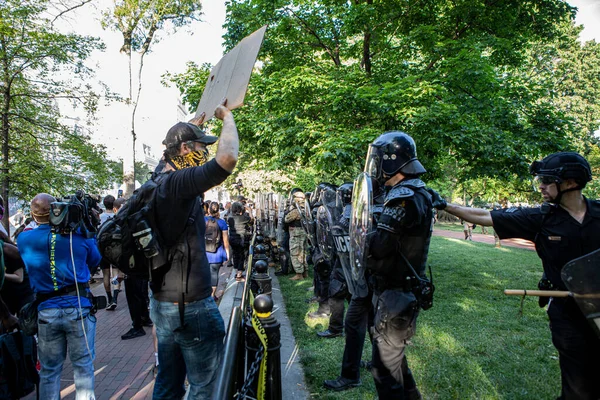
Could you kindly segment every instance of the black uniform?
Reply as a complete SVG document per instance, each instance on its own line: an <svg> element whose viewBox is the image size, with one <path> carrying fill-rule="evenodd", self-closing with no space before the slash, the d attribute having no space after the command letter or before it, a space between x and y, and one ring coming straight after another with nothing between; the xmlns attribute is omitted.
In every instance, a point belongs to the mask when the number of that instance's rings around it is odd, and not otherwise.
<svg viewBox="0 0 600 400"><path fill-rule="evenodd" d="M577 222L564 208L546 203L540 208L516 208L491 212L494 229L500 238L521 238L534 241L538 255L542 260L545 276L557 290L567 290L560 276L562 267L570 261L600 248L600 202L586 199L587 211L582 223ZM559 353L562 383L561 399L595 400L600 399L600 385L597 381L600 377L600 340L595 334L584 316L572 298L552 298L548 310L552 340Z"/></svg>
<svg viewBox="0 0 600 400"><path fill-rule="evenodd" d="M433 217L431 198L422 181L418 179L411 179L400 182L387 193L382 212L377 225L377 230L370 244L371 262L369 266L375 277L373 303L375 307L375 317L373 329L373 374L380 399L407 399L420 398L414 379L408 366L404 352L407 341L414 335L419 308L419 302L413 291L416 278L412 268L420 277L424 276L432 229Z"/></svg>

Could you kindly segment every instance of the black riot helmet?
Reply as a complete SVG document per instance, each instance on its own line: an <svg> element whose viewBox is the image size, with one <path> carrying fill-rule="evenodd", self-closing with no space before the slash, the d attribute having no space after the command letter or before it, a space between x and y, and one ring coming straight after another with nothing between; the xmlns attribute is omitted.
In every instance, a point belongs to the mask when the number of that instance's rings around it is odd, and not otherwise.
<svg viewBox="0 0 600 400"><path fill-rule="evenodd" d="M536 177L553 179L555 183L559 184L568 179L572 179L581 187L578 189L583 189L592 178L591 168L587 160L579 154L575 152L560 152L549 155L540 161L533 162L530 167L530 173Z"/></svg>
<svg viewBox="0 0 600 400"><path fill-rule="evenodd" d="M321 202L321 198L324 191L331 191L335 192L336 188L336 186L330 183L324 182L320 182L316 187L314 191L310 194L309 201L312 207L313 206L318 203L316 202Z"/></svg>
<svg viewBox="0 0 600 400"><path fill-rule="evenodd" d="M353 187L354 186L353 182L346 182L341 185L337 188L336 195L336 203L337 207L343 208L345 206L352 203L352 199Z"/></svg>
<svg viewBox="0 0 600 400"><path fill-rule="evenodd" d="M390 177L399 172L408 176L418 176L426 172L426 170L417 158L416 146L414 140L406 133L399 131L391 131L383 134L376 139L370 146L365 166L365 172L368 174L382 186Z"/></svg>

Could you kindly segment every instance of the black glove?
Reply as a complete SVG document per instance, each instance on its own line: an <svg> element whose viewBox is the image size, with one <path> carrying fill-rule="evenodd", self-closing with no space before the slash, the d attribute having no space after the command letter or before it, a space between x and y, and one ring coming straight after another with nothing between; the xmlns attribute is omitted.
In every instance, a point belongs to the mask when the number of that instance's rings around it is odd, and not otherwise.
<svg viewBox="0 0 600 400"><path fill-rule="evenodd" d="M445 209L447 205L447 201L443 198L434 190L430 188L425 189L429 192L432 198L432 206L435 208L439 210L443 210Z"/></svg>

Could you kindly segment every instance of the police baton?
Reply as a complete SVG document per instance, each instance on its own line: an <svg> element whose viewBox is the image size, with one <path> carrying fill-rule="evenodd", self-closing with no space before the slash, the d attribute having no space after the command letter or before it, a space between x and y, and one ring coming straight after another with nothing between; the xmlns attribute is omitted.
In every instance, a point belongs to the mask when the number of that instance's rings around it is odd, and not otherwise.
<svg viewBox="0 0 600 400"><path fill-rule="evenodd" d="M513 289L507 289L503 291L505 295L514 296L526 296L549 297L555 297L559 298L570 297L581 299L595 299L600 298L600 293L580 294L568 291L561 291L539 290Z"/></svg>

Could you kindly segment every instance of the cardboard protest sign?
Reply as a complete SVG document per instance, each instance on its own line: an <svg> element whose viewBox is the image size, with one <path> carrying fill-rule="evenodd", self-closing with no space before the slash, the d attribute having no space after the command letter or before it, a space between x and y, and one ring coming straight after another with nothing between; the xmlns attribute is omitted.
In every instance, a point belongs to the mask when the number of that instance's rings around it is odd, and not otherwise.
<svg viewBox="0 0 600 400"><path fill-rule="evenodd" d="M237 46L222 57L218 64L213 67L209 76L202 96L198 105L195 117L199 117L204 112L206 115L203 121L207 121L214 116L214 111L223 99L227 98L227 107L231 110L242 106L247 89L251 73L263 40L266 29L266 25L244 38Z"/></svg>

